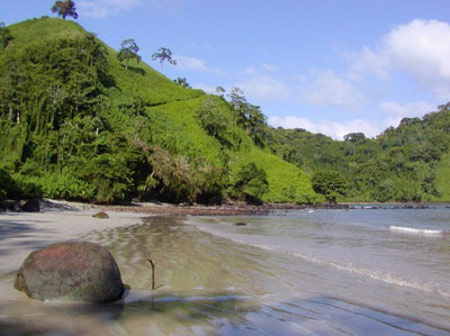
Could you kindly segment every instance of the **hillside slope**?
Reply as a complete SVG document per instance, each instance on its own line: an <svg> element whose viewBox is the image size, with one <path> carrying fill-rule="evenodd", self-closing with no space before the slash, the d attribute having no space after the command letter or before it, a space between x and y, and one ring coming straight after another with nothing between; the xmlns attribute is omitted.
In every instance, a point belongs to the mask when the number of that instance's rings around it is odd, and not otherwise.
<svg viewBox="0 0 450 336"><path fill-rule="evenodd" d="M143 199L153 198L176 202L219 202L224 198L249 198L272 202L291 202L314 203L318 197L312 190L309 176L293 165L278 158L262 145L257 146L248 129L236 122L236 110L223 98L206 95L203 91L183 88L143 62L130 61L127 69L119 62L116 52L74 22L51 18L27 20L9 27L13 39L0 54L0 141L3 145L0 149L0 197L16 197L36 195L110 203L136 198ZM219 133L210 131L218 115L223 126Z"/></svg>
<svg viewBox="0 0 450 336"><path fill-rule="evenodd" d="M361 133L355 133L347 135L345 141L337 141L320 134L313 134L301 129L294 130L272 129L272 141L270 145L274 153L312 174L322 171L336 171L342 174L348 185L346 196L339 199L343 201L450 201L449 187L450 175L450 104L439 106L437 112L429 113L422 118L404 118L398 127L391 127L374 139L368 139Z"/></svg>

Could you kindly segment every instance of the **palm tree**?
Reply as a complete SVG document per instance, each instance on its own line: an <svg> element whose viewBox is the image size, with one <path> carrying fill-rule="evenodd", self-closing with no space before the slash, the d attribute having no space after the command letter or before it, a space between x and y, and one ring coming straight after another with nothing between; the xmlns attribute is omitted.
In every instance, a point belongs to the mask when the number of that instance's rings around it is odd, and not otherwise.
<svg viewBox="0 0 450 336"><path fill-rule="evenodd" d="M74 1L70 0L67 0L63 1L56 1L54 5L53 5L51 9L53 13L58 13L59 17L60 15L65 20L67 16L71 16L75 19L79 18L78 17L78 13L77 15Z"/></svg>

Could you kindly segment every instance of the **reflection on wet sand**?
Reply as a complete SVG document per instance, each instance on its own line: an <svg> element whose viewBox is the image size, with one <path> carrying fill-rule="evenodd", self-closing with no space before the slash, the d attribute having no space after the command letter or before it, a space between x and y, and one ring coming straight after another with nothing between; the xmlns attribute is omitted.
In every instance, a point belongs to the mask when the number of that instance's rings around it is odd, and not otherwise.
<svg viewBox="0 0 450 336"><path fill-rule="evenodd" d="M119 264L124 282L134 289L151 289L151 269L146 259L151 258L156 262L156 287L171 292L199 291L203 293L210 291L238 290L242 293L249 294L266 294L263 282L270 278L276 278L276 273L268 267L266 261L267 255L255 248L250 248L236 244L230 245L230 241L200 231L193 226L184 225L182 219L174 218L152 217L144 219L144 224L86 235L83 239L97 242L109 249Z"/></svg>
<svg viewBox="0 0 450 336"><path fill-rule="evenodd" d="M208 330L208 334L214 330L214 321L223 320L238 325L242 323L242 317L252 310L259 310L253 304L244 298L226 293L217 293L213 296L197 297L154 296L140 297L139 301L131 302L121 302L109 305L95 306L97 305L58 303L48 303L34 302L30 305L14 303L17 309L20 305L20 313L12 308L10 303L8 308L2 303L0 307L1 314L10 318L0 319L0 335L53 335L57 334L104 335L110 334L139 335L155 334L162 335L166 334L170 335L191 334L194 329Z"/></svg>

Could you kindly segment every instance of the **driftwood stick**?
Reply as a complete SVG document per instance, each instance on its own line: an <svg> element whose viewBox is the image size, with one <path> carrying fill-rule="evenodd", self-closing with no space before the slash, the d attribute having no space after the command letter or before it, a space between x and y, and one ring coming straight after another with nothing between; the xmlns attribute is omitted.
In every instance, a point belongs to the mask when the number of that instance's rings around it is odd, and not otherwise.
<svg viewBox="0 0 450 336"><path fill-rule="evenodd" d="M156 263L154 263L154 261L150 259L148 259L148 261L150 264L152 268L152 290L155 290L155 269Z"/></svg>

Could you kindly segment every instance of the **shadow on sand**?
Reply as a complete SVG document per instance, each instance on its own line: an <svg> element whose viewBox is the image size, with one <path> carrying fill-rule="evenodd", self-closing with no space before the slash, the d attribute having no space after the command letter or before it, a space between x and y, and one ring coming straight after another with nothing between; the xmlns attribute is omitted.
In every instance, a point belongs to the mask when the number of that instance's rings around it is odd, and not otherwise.
<svg viewBox="0 0 450 336"><path fill-rule="evenodd" d="M148 295L132 302L123 302L101 306L82 304L69 304L63 303L45 304L41 303L42 309L38 317L31 311L25 311L22 317L6 320L0 319L0 334L8 335L84 334L88 333L115 334L119 329L123 334L144 335L150 330L159 334L175 335L179 334L248 335L300 335L304 334L319 335L450 335L449 331L404 317L391 314L337 299L320 297L292 300L285 302L267 301L257 303L249 298L231 293L214 293L204 296L194 296ZM0 306L0 312L4 311L3 302ZM34 309L40 305L33 302Z"/></svg>

